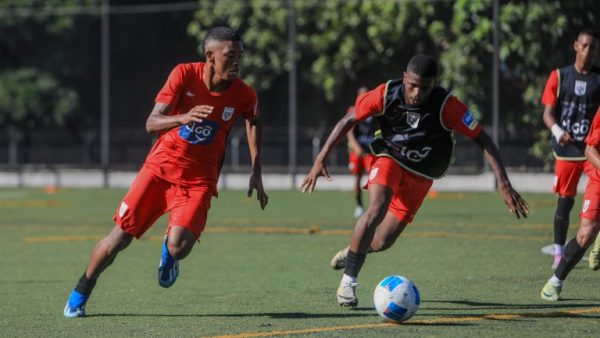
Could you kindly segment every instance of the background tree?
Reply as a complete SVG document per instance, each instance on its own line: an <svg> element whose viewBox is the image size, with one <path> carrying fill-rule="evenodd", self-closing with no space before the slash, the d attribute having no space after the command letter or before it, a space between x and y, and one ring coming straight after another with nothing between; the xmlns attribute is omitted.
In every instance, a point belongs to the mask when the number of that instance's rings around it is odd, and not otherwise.
<svg viewBox="0 0 600 338"><path fill-rule="evenodd" d="M597 4L592 0L573 1L502 1L500 9L500 75L501 105L500 110L501 140L506 143L531 144L529 154L541 159L549 170L553 159L549 141L549 134L542 122L541 94L548 75L553 69L574 63L573 42L578 31L585 27L598 27L599 13L592 10ZM436 43L443 51L439 57L444 70L443 82L469 103L485 124L491 120L491 75L493 46L492 41L492 1L458 0L452 8L453 16L452 21L436 21L430 27L430 32Z"/></svg>

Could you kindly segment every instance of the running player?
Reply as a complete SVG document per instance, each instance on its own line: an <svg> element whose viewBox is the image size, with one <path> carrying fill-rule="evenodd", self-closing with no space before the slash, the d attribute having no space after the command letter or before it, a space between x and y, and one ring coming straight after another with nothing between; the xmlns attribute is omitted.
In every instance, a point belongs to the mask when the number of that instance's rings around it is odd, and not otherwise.
<svg viewBox="0 0 600 338"><path fill-rule="evenodd" d="M96 245L85 271L72 291L64 310L65 317L85 317L85 306L100 274L113 262L119 252L127 247L134 237L139 239L157 219L168 211L170 215L158 270L158 284L166 288L174 284L179 274L178 261L188 255L204 229L212 196L217 196L217 182L223 159L227 136L236 118L243 117L246 123L246 129L252 164L248 196L256 189L260 205L264 210L269 200L263 188L260 156L261 130L255 91L238 78L243 50L243 44L240 37L233 29L226 27L216 27L209 30L203 42L205 62L181 64L175 67L155 99L156 103L146 122L148 133L159 133L159 138L150 151L140 171L114 215L115 225L109 234Z"/></svg>
<svg viewBox="0 0 600 338"><path fill-rule="evenodd" d="M585 154L584 156L585 145L584 140L588 133L590 124L600 103L600 69L594 66L594 61L600 49L600 34L592 30L582 30L574 43L575 57L575 63L571 65L552 71L547 81L542 99L544 107L543 118L545 124L552 132L552 145L555 158L555 174L553 188L554 192L558 194L558 200L554 218L554 259L551 267L555 270L563 255L569 224L569 215L573 206L579 180L584 169Z"/></svg>
<svg viewBox="0 0 600 338"><path fill-rule="evenodd" d="M587 249L594 241L597 237L600 230L600 108L597 109L594 119L588 135L584 142L587 144L585 151L586 160L585 165L585 171L589 179L584 194L582 208L580 214L581 224L575 237L570 240L565 247L564 253L553 275L546 283L541 292L541 298L548 301L556 301L560 299L563 283L569 273L581 259ZM590 267L594 270L600 269L600 266L597 261L600 254L600 248L596 239L596 244L590 253ZM591 261L596 258L596 262Z"/></svg>
<svg viewBox="0 0 600 338"><path fill-rule="evenodd" d="M452 160L454 147L452 134L454 130L468 137L480 146L497 180L500 193L509 210L518 218L527 216L528 205L512 187L495 145L465 105L443 88L436 86L438 71L437 62L430 56L419 54L411 58L401 80L392 80L357 98L355 112L345 115L334 128L301 186L303 192L313 192L319 176L329 177L324 161L337 142L355 123L374 115L380 123L382 136L371 141L371 148L376 157L371 169L368 182L369 204L367 210L356 223L349 247L340 250L334 259L339 260L338 268L346 268L336 294L339 305L355 307L358 302L356 295L357 278L368 252L382 251L392 246L395 240L412 220L435 179L444 176Z"/></svg>

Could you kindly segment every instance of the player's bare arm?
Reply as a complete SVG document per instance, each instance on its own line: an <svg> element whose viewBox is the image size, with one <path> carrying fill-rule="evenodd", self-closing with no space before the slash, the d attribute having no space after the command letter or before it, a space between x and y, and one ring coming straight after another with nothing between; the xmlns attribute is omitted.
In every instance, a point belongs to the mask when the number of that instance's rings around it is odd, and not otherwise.
<svg viewBox="0 0 600 338"><path fill-rule="evenodd" d="M253 190L257 190L257 198L263 211L268 203L268 197L264 189L262 179L261 149L262 133L262 125L258 116L246 120L246 129L247 137L252 163L252 170L249 182L249 188L247 194L248 198L252 196Z"/></svg>
<svg viewBox="0 0 600 338"><path fill-rule="evenodd" d="M210 113L212 113L213 107L206 105L199 105L194 107L184 114L178 115L168 115L171 109L170 105L163 103L156 103L146 122L146 129L149 134L171 129L176 127L194 122L202 122L203 119L207 118Z"/></svg>
<svg viewBox="0 0 600 338"><path fill-rule="evenodd" d="M354 112L349 112L336 124L325 143L323 147L315 159L313 166L301 185L301 191L312 193L314 190L318 177L323 176L330 181L331 179L324 163L328 155L331 151L348 132L350 130L354 127L357 122Z"/></svg>
<svg viewBox="0 0 600 338"><path fill-rule="evenodd" d="M518 219L522 217L526 218L529 211L528 204L512 186L500 157L498 150L494 143L485 131L481 130L480 134L473 140L483 149L485 159L489 164L495 176L498 183L499 190L503 198L511 213L515 214Z"/></svg>
<svg viewBox="0 0 600 338"><path fill-rule="evenodd" d="M543 120L548 129L552 132L553 136L561 146L568 143L573 142L573 140L569 133L562 129L557 123L554 117L555 107L548 105L544 105Z"/></svg>

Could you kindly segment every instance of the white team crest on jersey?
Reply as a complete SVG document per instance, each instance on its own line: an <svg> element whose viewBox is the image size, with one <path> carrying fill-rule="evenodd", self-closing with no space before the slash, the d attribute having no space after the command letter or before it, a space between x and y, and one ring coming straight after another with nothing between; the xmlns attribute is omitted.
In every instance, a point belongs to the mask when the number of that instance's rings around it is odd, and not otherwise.
<svg viewBox="0 0 600 338"><path fill-rule="evenodd" d="M413 128L417 128L418 125L420 120L420 115L416 113L411 112L407 112L406 116L406 120L407 124L411 126Z"/></svg>
<svg viewBox="0 0 600 338"><path fill-rule="evenodd" d="M589 207L591 201L589 200L585 200L582 207L582 211L583 213L588 212L586 211L590 208Z"/></svg>
<svg viewBox="0 0 600 338"><path fill-rule="evenodd" d="M585 81L576 80L575 82L575 86L574 90L576 95L581 96L585 95L586 92L587 82Z"/></svg>
<svg viewBox="0 0 600 338"><path fill-rule="evenodd" d="M225 121L229 121L232 117L234 113L235 109L230 107L225 107L223 112L222 115L222 119Z"/></svg>
<svg viewBox="0 0 600 338"><path fill-rule="evenodd" d="M378 169L380 168L373 168L370 173L369 176L369 180L373 180L376 176L378 172Z"/></svg>

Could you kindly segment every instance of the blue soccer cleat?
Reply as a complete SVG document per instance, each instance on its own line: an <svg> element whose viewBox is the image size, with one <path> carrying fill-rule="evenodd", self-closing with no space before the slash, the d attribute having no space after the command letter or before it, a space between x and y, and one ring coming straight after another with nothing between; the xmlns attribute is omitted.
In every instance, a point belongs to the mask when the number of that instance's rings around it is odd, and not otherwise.
<svg viewBox="0 0 600 338"><path fill-rule="evenodd" d="M64 316L70 318L85 317L85 306L88 299L90 295L84 295L80 293L73 289L65 306L64 311Z"/></svg>
<svg viewBox="0 0 600 338"><path fill-rule="evenodd" d="M158 279L159 285L165 288L172 286L175 282L178 276L179 272L178 261L173 258L170 254L167 247L167 236L165 236L161 254L161 259L159 263L158 274Z"/></svg>

